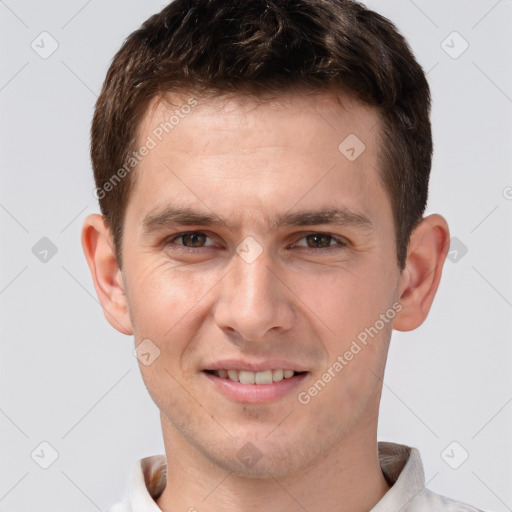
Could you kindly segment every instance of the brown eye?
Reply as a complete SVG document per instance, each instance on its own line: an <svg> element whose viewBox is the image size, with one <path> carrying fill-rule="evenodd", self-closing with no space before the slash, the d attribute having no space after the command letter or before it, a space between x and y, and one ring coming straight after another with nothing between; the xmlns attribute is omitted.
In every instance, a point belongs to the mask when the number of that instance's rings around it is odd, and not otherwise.
<svg viewBox="0 0 512 512"><path fill-rule="evenodd" d="M338 238L328 234L322 233L312 233L304 236L294 245L299 247L315 249L323 249L334 250L343 248L347 246L348 242L342 238Z"/></svg>
<svg viewBox="0 0 512 512"><path fill-rule="evenodd" d="M330 246L330 241L334 239L330 235L320 234L312 234L305 237L308 243L308 247L321 248Z"/></svg>
<svg viewBox="0 0 512 512"><path fill-rule="evenodd" d="M198 248L203 247L205 243L208 238L205 234L197 232L193 232L189 233L184 233L174 238L173 241L177 240L182 239L182 245L192 248Z"/></svg>

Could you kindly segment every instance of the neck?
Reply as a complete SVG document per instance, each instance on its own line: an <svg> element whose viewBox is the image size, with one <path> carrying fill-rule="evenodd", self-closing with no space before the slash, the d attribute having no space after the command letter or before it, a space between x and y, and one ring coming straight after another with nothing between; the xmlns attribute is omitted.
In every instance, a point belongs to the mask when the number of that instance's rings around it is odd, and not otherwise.
<svg viewBox="0 0 512 512"><path fill-rule="evenodd" d="M376 426L368 431L358 430L357 435L351 435L302 471L277 478L252 478L224 470L200 453L168 424L164 426L164 440L168 465L166 488L156 502L163 512L174 512L178 510L209 512L251 512L258 509L271 509L278 512L366 512L375 506L390 488L380 469L376 431Z"/></svg>

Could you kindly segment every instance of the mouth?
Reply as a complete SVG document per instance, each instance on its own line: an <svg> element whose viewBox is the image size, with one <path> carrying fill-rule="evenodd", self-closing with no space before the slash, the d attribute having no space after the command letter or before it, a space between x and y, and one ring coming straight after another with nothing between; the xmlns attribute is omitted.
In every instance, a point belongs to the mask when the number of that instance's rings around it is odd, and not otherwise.
<svg viewBox="0 0 512 512"><path fill-rule="evenodd" d="M285 380L286 379L290 379L296 376L308 373L304 371L300 372L289 369L272 369L254 372L253 371L232 369L219 369L217 370L203 370L208 374L212 375L221 379L229 380L233 382L249 385L267 385Z"/></svg>
<svg viewBox="0 0 512 512"><path fill-rule="evenodd" d="M227 398L238 403L261 404L274 402L281 399L295 396L309 374L309 371L296 371L288 369L278 369L255 371L232 369L208 369L201 372L213 387Z"/></svg>

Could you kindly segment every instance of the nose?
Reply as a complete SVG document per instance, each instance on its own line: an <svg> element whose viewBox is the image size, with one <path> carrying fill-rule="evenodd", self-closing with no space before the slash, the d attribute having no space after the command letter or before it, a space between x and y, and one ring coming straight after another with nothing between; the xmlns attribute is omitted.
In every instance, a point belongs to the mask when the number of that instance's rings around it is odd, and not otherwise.
<svg viewBox="0 0 512 512"><path fill-rule="evenodd" d="M218 298L214 313L215 322L221 329L248 341L267 340L269 331L284 332L293 326L294 311L292 306L293 300L293 293L285 283L283 271L264 250L254 261L249 262L239 255L235 253L231 270L221 282Z"/></svg>

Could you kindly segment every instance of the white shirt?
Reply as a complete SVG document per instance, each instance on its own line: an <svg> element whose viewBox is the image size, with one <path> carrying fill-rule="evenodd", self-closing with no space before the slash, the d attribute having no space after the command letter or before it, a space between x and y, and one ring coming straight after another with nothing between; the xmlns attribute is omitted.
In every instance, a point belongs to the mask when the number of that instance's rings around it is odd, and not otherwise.
<svg viewBox="0 0 512 512"><path fill-rule="evenodd" d="M446 498L425 488L425 481L423 467L418 449L404 445L386 442L378 442L380 467L391 488L369 512L437 512L441 511L454 512L483 512L469 505ZM129 491L126 499L110 508L107 512L162 512L155 502L165 488L167 469L165 455L154 455L140 460L134 465L129 480Z"/></svg>

